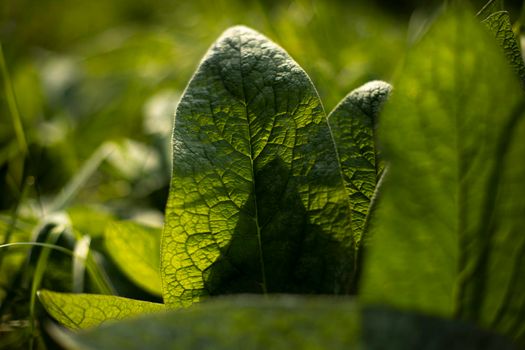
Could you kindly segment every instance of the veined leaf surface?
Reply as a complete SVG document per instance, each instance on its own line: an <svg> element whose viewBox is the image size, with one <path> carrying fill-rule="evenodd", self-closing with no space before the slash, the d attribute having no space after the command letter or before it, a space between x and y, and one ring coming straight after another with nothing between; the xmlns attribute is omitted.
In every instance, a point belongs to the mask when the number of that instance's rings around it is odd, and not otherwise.
<svg viewBox="0 0 525 350"><path fill-rule="evenodd" d="M107 295L85 294L59 293L45 290L41 290L38 294L40 300L47 312L60 323L71 329L83 329L98 326L108 321L120 320L142 314L150 313L165 310L165 306L161 304Z"/></svg>
<svg viewBox="0 0 525 350"><path fill-rule="evenodd" d="M108 253L130 280L147 291L155 295L161 295L162 291L160 273L160 243L161 229L128 221L129 222L115 222L111 224L106 228L104 237L105 243Z"/></svg>
<svg viewBox="0 0 525 350"><path fill-rule="evenodd" d="M173 138L173 172L162 242L161 258L164 300L170 306L189 305L206 295L247 292L252 293L347 293L352 278L354 241L350 225L349 203L323 108L316 91L306 73L278 46L253 30L243 27L235 27L230 29L211 47L185 91L177 108Z"/></svg>
<svg viewBox="0 0 525 350"><path fill-rule="evenodd" d="M499 11L491 14L486 19L482 20L493 33L503 49L505 54L515 71L521 79L523 86L525 86L525 65L520 46L512 29L509 13L506 11Z"/></svg>
<svg viewBox="0 0 525 350"><path fill-rule="evenodd" d="M360 239L362 236L371 199L374 193L377 182L382 170L377 154L375 139L375 130L379 112L391 90L391 86L387 83L380 81L372 81L350 92L329 115L328 119L340 161L343 175L352 206L352 228L355 235Z"/></svg>
<svg viewBox="0 0 525 350"><path fill-rule="evenodd" d="M389 169L372 228L373 239L364 267L363 295L366 300L424 312L474 321L483 326L493 328L517 338L524 337L525 311L525 197L525 137L524 98L519 84L494 40L469 12L454 5L446 14L439 18L424 38L414 47L394 84L396 88L382 115L379 134L383 155L389 163Z"/></svg>

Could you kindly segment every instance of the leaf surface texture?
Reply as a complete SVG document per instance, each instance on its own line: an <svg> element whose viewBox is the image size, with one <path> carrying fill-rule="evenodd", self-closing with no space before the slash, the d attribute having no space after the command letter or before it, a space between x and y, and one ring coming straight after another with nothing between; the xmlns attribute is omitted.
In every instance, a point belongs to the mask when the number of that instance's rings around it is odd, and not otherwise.
<svg viewBox="0 0 525 350"><path fill-rule="evenodd" d="M370 202L375 190L378 179L381 175L382 169L378 156L375 137L378 115L391 90L391 86L387 83L380 81L372 81L350 92L329 115L328 119L336 146L346 186L352 206L352 228L354 233L359 239L362 237Z"/></svg>
<svg viewBox="0 0 525 350"><path fill-rule="evenodd" d="M98 326L105 322L125 319L133 316L165 310L165 306L161 304L143 301L108 295L84 294L60 293L44 290L38 292L38 295L40 300L47 312L54 318L63 325L73 330L82 329Z"/></svg>
<svg viewBox="0 0 525 350"><path fill-rule="evenodd" d="M173 137L173 171L162 242L161 260L165 303L171 306L190 305L204 296L233 293L346 293L351 282L354 240L350 225L350 208L326 117L317 93L306 73L280 47L253 30L240 26L227 30L210 49L189 84L177 108Z"/></svg>

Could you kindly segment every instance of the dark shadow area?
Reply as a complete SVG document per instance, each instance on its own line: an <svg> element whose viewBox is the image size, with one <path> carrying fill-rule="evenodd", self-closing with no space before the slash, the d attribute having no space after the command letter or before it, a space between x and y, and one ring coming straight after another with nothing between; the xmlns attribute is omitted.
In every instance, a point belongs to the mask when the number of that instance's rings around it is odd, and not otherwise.
<svg viewBox="0 0 525 350"><path fill-rule="evenodd" d="M479 328L472 324L463 321L447 319L405 311L401 311L384 307L374 306L365 308L362 312L362 340L364 348L369 350L382 349L388 344L388 349L418 350L443 349L451 350L516 349L510 340L502 336Z"/></svg>
<svg viewBox="0 0 525 350"><path fill-rule="evenodd" d="M306 209L298 191L299 181L306 180L292 177L285 163L280 159L274 159L255 174L255 193L251 194L241 211L239 220L230 243L223 251L220 257L205 273L205 287L210 295L241 293L264 293L262 262L266 279L266 292L271 293L332 294L344 294L347 290L348 278L351 274L353 254L351 247L347 247L341 242L335 240L327 229L311 223L311 214ZM260 228L262 249L259 247L258 224Z"/></svg>

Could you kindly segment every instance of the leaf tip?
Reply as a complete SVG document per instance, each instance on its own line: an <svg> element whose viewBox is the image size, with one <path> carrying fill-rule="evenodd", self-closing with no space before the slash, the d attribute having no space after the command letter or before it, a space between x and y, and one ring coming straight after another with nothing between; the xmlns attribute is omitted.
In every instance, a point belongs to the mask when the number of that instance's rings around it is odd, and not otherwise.
<svg viewBox="0 0 525 350"><path fill-rule="evenodd" d="M252 35L261 35L260 33L253 29L245 25L239 24L240 25L235 25L225 30L221 36L222 37L226 37L238 35L247 35L245 34Z"/></svg>

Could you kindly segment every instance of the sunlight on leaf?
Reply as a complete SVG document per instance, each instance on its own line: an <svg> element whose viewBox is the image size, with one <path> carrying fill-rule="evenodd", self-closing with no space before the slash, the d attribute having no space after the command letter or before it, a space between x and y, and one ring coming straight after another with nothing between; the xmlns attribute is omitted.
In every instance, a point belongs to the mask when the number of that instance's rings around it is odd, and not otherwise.
<svg viewBox="0 0 525 350"><path fill-rule="evenodd" d="M352 206L352 226L354 234L361 240L371 199L374 193L377 181L381 174L382 168L377 155L375 131L380 110L387 98L392 88L389 84L381 81L372 81L350 92L329 115L328 119L340 161L343 175Z"/></svg>
<svg viewBox="0 0 525 350"><path fill-rule="evenodd" d="M207 295L230 293L347 293L352 279L354 239L350 225L350 210L327 120L317 93L306 73L278 46L253 30L241 26L228 29L210 49L188 86L177 108L173 138L173 172L162 244L162 268L164 300L169 305L189 305Z"/></svg>
<svg viewBox="0 0 525 350"><path fill-rule="evenodd" d="M129 318L133 316L165 310L164 304L155 303L107 295L59 293L45 290L40 290L38 296L40 301L48 313L59 322L70 329L83 329L98 326L105 322Z"/></svg>
<svg viewBox="0 0 525 350"><path fill-rule="evenodd" d="M162 291L160 273L160 241L161 229L129 221L127 222L114 222L107 227L104 238L106 247L109 254L128 278L147 291L155 295L161 295Z"/></svg>

